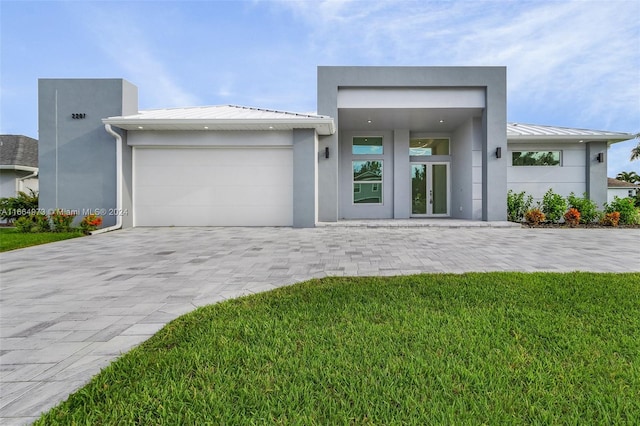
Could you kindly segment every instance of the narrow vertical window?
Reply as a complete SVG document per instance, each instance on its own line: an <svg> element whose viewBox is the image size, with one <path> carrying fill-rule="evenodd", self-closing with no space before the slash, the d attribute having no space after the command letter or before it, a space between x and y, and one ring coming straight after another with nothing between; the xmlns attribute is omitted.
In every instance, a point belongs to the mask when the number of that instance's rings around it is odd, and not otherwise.
<svg viewBox="0 0 640 426"><path fill-rule="evenodd" d="M354 204L382 204L383 160L371 160L369 161L352 161L353 177L353 200Z"/></svg>

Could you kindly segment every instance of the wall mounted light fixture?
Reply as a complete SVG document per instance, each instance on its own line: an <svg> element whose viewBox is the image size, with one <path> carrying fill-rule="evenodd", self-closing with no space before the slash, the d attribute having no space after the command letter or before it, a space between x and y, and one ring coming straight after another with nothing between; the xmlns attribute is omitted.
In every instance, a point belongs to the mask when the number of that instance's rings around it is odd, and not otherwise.
<svg viewBox="0 0 640 426"><path fill-rule="evenodd" d="M496 150L496 158L501 158L501 147L497 147Z"/></svg>
<svg viewBox="0 0 640 426"><path fill-rule="evenodd" d="M329 153L330 151L329 152L329 147L325 147L325 158L328 159L330 155Z"/></svg>
<svg viewBox="0 0 640 426"><path fill-rule="evenodd" d="M602 152L597 154L596 159L599 163L603 163L604 161L604 155Z"/></svg>

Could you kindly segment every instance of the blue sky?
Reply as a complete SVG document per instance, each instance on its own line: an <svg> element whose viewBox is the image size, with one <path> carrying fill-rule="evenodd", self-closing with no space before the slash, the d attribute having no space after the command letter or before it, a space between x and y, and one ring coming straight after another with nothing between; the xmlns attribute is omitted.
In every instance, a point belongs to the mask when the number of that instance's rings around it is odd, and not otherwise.
<svg viewBox="0 0 640 426"><path fill-rule="evenodd" d="M640 2L623 0L535 1L370 1L366 0L306 1L10 1L0 0L0 134L23 134L37 138L37 78L90 77L125 78L139 87L140 109L198 105L235 104L304 112L316 111L316 66L322 65L506 65L508 78L508 121L639 133L640 123ZM640 161L628 162L631 149L638 141L615 144L609 151L609 176L623 170L640 172Z"/></svg>

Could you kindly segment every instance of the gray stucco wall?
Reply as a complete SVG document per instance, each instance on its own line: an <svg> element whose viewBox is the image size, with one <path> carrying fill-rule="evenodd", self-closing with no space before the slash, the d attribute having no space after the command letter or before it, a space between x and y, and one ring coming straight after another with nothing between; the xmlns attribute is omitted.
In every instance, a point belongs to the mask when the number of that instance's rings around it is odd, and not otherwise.
<svg viewBox="0 0 640 426"><path fill-rule="evenodd" d="M486 96L487 105L483 115L483 134L482 171L483 205L482 220L489 221L504 221L507 217L507 205L506 201L507 187L507 160L504 155L500 158L496 158L496 150L499 146L504 154L507 149L506 122L506 68L496 69L494 75L487 75Z"/></svg>
<svg viewBox="0 0 640 426"><path fill-rule="evenodd" d="M468 121L456 129L451 138L451 200L451 216L455 218L464 219L473 219L472 187L472 157L468 154L472 151L473 133L473 123L471 118Z"/></svg>
<svg viewBox="0 0 640 426"><path fill-rule="evenodd" d="M394 156L394 142L393 131L346 131L340 133L343 141L351 141L353 137L362 136L378 136L383 138L383 155L353 155L351 143L343 143L340 147L340 166L338 195L341 201L339 205L339 219L346 219L362 218L371 219L388 219L393 218L394 208L394 192L395 172L393 160ZM353 198L353 161L369 161L381 160L383 165L382 204L355 204Z"/></svg>
<svg viewBox="0 0 640 426"><path fill-rule="evenodd" d="M90 212L99 212L104 218L104 227L116 224L116 141L105 130L101 120L106 117L135 113L137 109L137 88L122 79L39 79L39 157L40 179L40 208L49 211L59 208L76 211L79 219ZM130 206L131 178L130 171L123 176L124 193L129 198L123 207ZM130 163L131 149L124 144L123 160ZM123 224L130 224L130 210L123 217ZM72 114L84 114L83 118L74 119Z"/></svg>
<svg viewBox="0 0 640 426"><path fill-rule="evenodd" d="M588 197L596 203L600 209L603 205L607 201L607 188L608 184L607 175L607 142L590 142L586 144L586 163L585 167L586 177L586 190ZM602 153L603 157L603 162L597 161L597 155Z"/></svg>
<svg viewBox="0 0 640 426"><path fill-rule="evenodd" d="M410 149L410 133L408 129L396 129L393 134L394 148L394 154L393 158L396 177L393 182L394 194L394 212L393 217L396 219L405 219L410 217L411 213L411 202L402 202L399 200L410 200L412 196L411 180L408 178L410 172L406 173L407 178L402 178L397 176L399 171L410 171L410 158L407 154Z"/></svg>
<svg viewBox="0 0 640 426"><path fill-rule="evenodd" d="M315 227L317 220L317 200L316 193L318 154L318 144L315 130L311 129L293 129L293 226L297 228Z"/></svg>
<svg viewBox="0 0 640 426"><path fill-rule="evenodd" d="M332 116L339 131L338 92L340 87L441 87L445 88L460 87L484 88L486 92L486 103L482 123L482 219L491 221L496 220L506 220L506 158L499 159L495 158L495 149L500 146L506 152L506 67L325 67L318 67L318 114ZM319 221L338 221L339 190L338 186L339 164L337 157L327 161L320 162L318 187L319 201ZM337 152L340 131L332 135L321 138L320 150L328 145L333 152Z"/></svg>

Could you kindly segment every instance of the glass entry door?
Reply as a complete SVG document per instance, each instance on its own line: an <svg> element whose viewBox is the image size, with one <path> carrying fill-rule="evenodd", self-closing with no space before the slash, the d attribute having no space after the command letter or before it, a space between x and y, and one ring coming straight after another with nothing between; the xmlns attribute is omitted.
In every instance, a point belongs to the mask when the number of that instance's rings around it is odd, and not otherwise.
<svg viewBox="0 0 640 426"><path fill-rule="evenodd" d="M411 163L412 193L412 216L449 216L449 163Z"/></svg>

